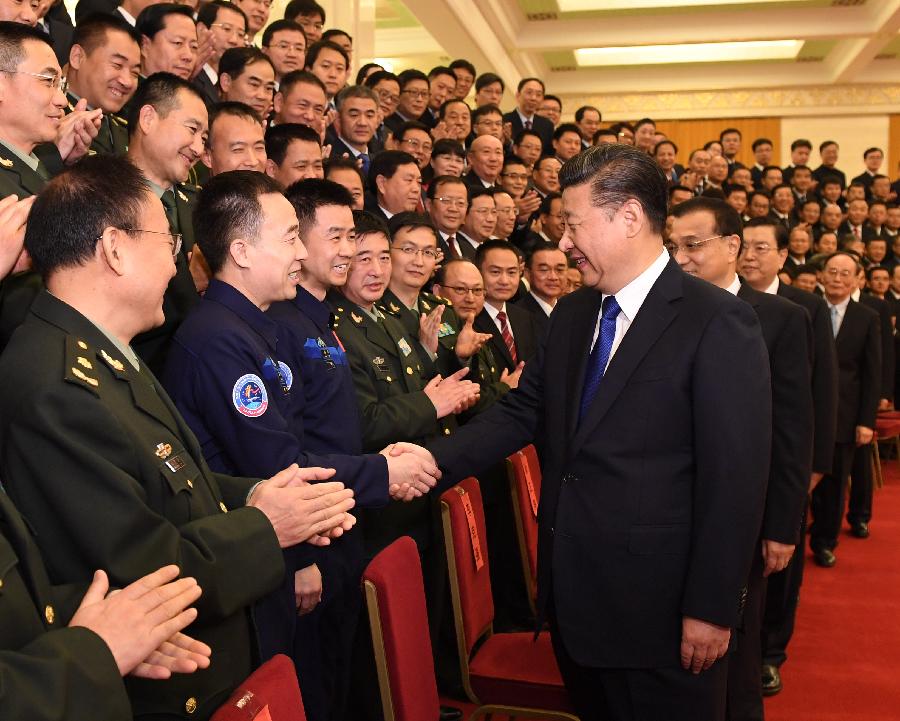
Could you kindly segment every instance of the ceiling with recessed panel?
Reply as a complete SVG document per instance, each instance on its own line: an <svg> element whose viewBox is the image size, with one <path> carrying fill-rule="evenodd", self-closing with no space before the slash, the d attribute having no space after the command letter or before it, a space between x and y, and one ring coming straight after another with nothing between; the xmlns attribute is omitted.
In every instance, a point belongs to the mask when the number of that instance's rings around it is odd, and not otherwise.
<svg viewBox="0 0 900 721"><path fill-rule="evenodd" d="M471 60L480 71L493 70L513 85L521 78L534 75L544 78L549 91L565 97L635 93L686 92L895 83L900 79L900 0L627 0L375 0L375 54L399 70L409 67L427 68L460 56Z"/></svg>

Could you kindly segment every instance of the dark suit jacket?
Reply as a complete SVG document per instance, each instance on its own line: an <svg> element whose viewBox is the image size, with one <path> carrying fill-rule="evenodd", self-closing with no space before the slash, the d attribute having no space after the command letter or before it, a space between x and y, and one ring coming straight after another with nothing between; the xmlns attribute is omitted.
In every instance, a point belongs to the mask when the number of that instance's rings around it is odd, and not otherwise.
<svg viewBox="0 0 900 721"><path fill-rule="evenodd" d="M120 0L79 0L75 8L75 20L77 24L93 13L103 13L110 14L114 13L121 3Z"/></svg>
<svg viewBox="0 0 900 721"><path fill-rule="evenodd" d="M519 300L515 304L517 307L522 308L532 313L539 336L544 333L549 323L549 317L538 303L530 292L525 292Z"/></svg>
<svg viewBox="0 0 900 721"><path fill-rule="evenodd" d="M51 586L43 561L25 522L4 492L0 491L0 651L0 705L6 718L42 721L65 718L74 721L113 721L131 717L131 707L115 661L108 647L100 637L86 628L66 628L67 623L87 586L68 587L71 602L65 610L60 606L59 587Z"/></svg>
<svg viewBox="0 0 900 721"><path fill-rule="evenodd" d="M813 406L812 385L813 340L811 321L803 308L783 298L754 290L743 283L737 296L751 304L758 317L767 347L772 385L772 457L767 489L762 538L788 544L798 544L802 519L805 510L811 469L813 441Z"/></svg>
<svg viewBox="0 0 900 721"><path fill-rule="evenodd" d="M539 510L538 609L543 618L552 595L555 619L568 652L577 664L596 667L641 668L678 667L684 615L733 628L739 621L752 557L757 553L771 449L771 396L768 359L757 316L746 303L705 282L684 273L671 259L651 290L609 364L598 394L579 424L580 397L602 296L588 286L561 299L534 359L526 365L518 387L453 437L428 444L444 473L442 486L481 470L532 441L538 445L543 481Z"/></svg>
<svg viewBox="0 0 900 721"><path fill-rule="evenodd" d="M860 296L860 302L878 313L880 321L881 359L881 365L882 371L879 397L890 400L894 400L894 372L895 360L894 325L891 319L893 312L890 304L886 301L862 292Z"/></svg>
<svg viewBox="0 0 900 721"><path fill-rule="evenodd" d="M463 179L469 188L474 189L481 189L485 188L485 187L481 179L474 171L475 170L471 170L463 176Z"/></svg>
<svg viewBox="0 0 900 721"><path fill-rule="evenodd" d="M835 167L829 168L823 165L820 165L812 171L813 179L819 183L818 189L821 189L824 179L830 176L836 176L840 182L842 190L846 188L847 185L845 173L839 170Z"/></svg>
<svg viewBox="0 0 900 721"><path fill-rule="evenodd" d="M881 375L881 353L880 320L877 312L851 299L836 339L836 347L839 366L839 397L837 431L836 439L838 443L855 443L855 426L874 428L880 395Z"/></svg>
<svg viewBox="0 0 900 721"><path fill-rule="evenodd" d="M540 336L540 331L536 320L530 311L518 307L510 302L506 302L506 311L511 328L515 343L518 360L528 362L534 357ZM483 333L491 333L492 337L489 342L496 360L507 368L510 372L514 371L516 366L503 339L499 329L486 309L482 309L473 324L476 330Z"/></svg>
<svg viewBox="0 0 900 721"><path fill-rule="evenodd" d="M72 45L74 30L71 20L63 4L60 3L50 9L44 19L47 27L45 31L49 37L59 64L63 68L69 61L69 52Z"/></svg>
<svg viewBox="0 0 900 721"><path fill-rule="evenodd" d="M536 132L542 139L543 153L547 155L553 155L552 138L554 131L554 126L550 120L538 115L534 115L532 122L532 131ZM503 123L512 123L512 137L515 138L524 128L522 121L517 110L514 110L503 115Z"/></svg>
<svg viewBox="0 0 900 721"><path fill-rule="evenodd" d="M205 71L202 70L191 82L193 86L201 95L208 109L212 109L212 107L221 101L219 90L213 83Z"/></svg>
<svg viewBox="0 0 900 721"><path fill-rule="evenodd" d="M457 231L456 236L457 240L457 244L461 252L464 259L474 262L476 252L476 248L472 244L469 239L463 232Z"/></svg>
<svg viewBox="0 0 900 721"><path fill-rule="evenodd" d="M819 296L779 283L777 294L805 308L810 318L813 331L812 389L815 415L814 419L812 472L825 473L830 472L833 460L838 400L838 380L837 359L835 345L828 308L824 300Z"/></svg>

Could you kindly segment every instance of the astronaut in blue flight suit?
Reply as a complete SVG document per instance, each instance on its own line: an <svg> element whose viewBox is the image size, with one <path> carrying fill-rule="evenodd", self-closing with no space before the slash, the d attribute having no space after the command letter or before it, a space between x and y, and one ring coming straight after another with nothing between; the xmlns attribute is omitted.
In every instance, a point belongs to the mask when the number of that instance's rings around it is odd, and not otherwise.
<svg viewBox="0 0 900 721"><path fill-rule="evenodd" d="M296 356L283 354L277 323L264 312L273 302L290 300L295 295L305 248L299 236L296 214L273 181L258 172L238 171L216 176L202 191L194 219L198 240L214 276L205 295L174 338L163 382L200 442L213 469L258 475L279 462L331 468L354 492L359 507L379 507L392 498L414 498L430 487L415 479L423 467L401 466L381 454L357 455L314 451L322 445L308 442L304 391L312 380L319 399L329 403L342 398L340 389L318 389L318 379L306 378ZM288 570L283 588L254 609L262 658L284 651L295 657L308 714L311 719L335 718L345 690L339 687L352 637L344 628L355 624L362 551L357 532L351 531L326 549L305 547L286 558ZM354 401L350 420L331 430L338 438L359 421ZM298 618L294 591L301 600ZM342 360L325 345L328 356ZM316 609L319 595L325 599Z"/></svg>

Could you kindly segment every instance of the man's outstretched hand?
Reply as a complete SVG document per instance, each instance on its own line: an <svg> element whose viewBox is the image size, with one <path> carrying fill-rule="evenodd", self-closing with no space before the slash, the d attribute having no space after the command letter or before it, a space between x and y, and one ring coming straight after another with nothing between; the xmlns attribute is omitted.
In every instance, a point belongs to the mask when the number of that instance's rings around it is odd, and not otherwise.
<svg viewBox="0 0 900 721"><path fill-rule="evenodd" d="M402 443L389 446L382 450L381 454L387 459L389 474L389 493L393 500L409 501L428 493L435 485L441 474L431 455L426 452L427 456L414 452L404 451L394 452L397 446L408 446L412 448L420 448L411 444Z"/></svg>

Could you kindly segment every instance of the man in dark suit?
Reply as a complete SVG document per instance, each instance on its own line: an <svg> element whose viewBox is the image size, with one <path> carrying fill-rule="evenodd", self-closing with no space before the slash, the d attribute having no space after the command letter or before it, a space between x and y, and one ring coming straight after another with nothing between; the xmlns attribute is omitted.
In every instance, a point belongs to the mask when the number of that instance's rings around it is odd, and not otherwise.
<svg viewBox="0 0 900 721"><path fill-rule="evenodd" d="M526 259L525 275L529 285L529 290L515 305L531 312L534 316L539 334L543 334L548 326L550 316L564 290L567 265L567 258L555 243L541 242L532 248Z"/></svg>
<svg viewBox="0 0 900 721"><path fill-rule="evenodd" d="M469 188L462 179L456 176L441 175L432 179L427 191L425 207L438 232L437 245L444 262L462 257L463 248L457 234L465 221L468 205Z"/></svg>
<svg viewBox="0 0 900 721"><path fill-rule="evenodd" d="M837 417L837 359L833 334L827 306L820 296L781 283L777 274L788 254L789 236L783 226L766 217L750 220L744 227L744 250L739 264L741 273L748 285L759 291L779 295L805 308L812 322L814 342L812 370L812 388L814 403L813 455L810 489L832 468ZM763 628L763 691L766 696L778 693L782 687L779 668L787 659L786 650L792 635L806 552L799 543L786 570L769 579Z"/></svg>
<svg viewBox="0 0 900 721"><path fill-rule="evenodd" d="M510 137L515 138L523 129L531 130L540 136L544 155L553 155L553 148L552 143L554 128L553 124L549 119L535 114L543 100L545 92L545 86L542 80L532 77L522 79L518 85L516 94L517 108L503 116L503 123L512 125Z"/></svg>
<svg viewBox="0 0 900 721"><path fill-rule="evenodd" d="M490 342L495 358L511 372L515 371L522 362L526 363L535 356L540 333L538 322L530 311L520 308L511 302L519 287L520 277L518 256L513 248L506 240L489 240L480 244L475 254L474 262L481 272L485 288L485 306L475 319L474 328L482 333L490 333L492 337Z"/></svg>
<svg viewBox="0 0 900 721"><path fill-rule="evenodd" d="M415 158L411 155L402 151L393 150L380 152L372 162L368 176L368 193L365 200L365 209L386 222L397 213L415 211L421 201L421 173Z"/></svg>
<svg viewBox="0 0 900 721"><path fill-rule="evenodd" d="M812 330L809 317L803 308L775 295L760 292L741 282L736 273L736 265L741 249L741 223L738 213L723 201L705 198L695 198L673 208L674 219L670 234L670 250L682 269L733 293L750 304L758 316L769 355L773 405L772 428L772 452L763 522L760 532L761 551L755 555L748 583L748 595L735 651L729 660L727 718L732 721L763 720L763 707L760 668L762 623L766 578L785 569L801 539L800 530L805 509L811 467L813 423L813 402L811 386ZM708 237L708 243L696 245Z"/></svg>
<svg viewBox="0 0 900 721"><path fill-rule="evenodd" d="M534 441L538 446L544 482L539 512L538 608L540 619L550 617L553 647L576 711L582 721L648 719L708 721L724 718L727 663L722 660L739 619L762 518L771 442L771 396L767 353L756 315L748 304L681 271L664 250L662 237L666 214L666 181L651 157L627 145L607 144L590 148L565 165L562 176L568 233L561 243L583 273L586 287L562 299L534 359L527 363L518 388L453 437L429 444L448 484Z"/></svg>
<svg viewBox="0 0 900 721"><path fill-rule="evenodd" d="M47 8L46 14L37 21L37 27L44 30L48 36L53 47L59 64L63 67L69 60L69 52L72 45L74 29L71 18L62 0L57 0Z"/></svg>
<svg viewBox="0 0 900 721"><path fill-rule="evenodd" d="M852 300L851 294L856 286L859 267L857 256L842 251L831 256L825 266L825 297L829 307L840 366L838 420L832 473L827 474L813 491L811 506L813 519L810 543L817 565L828 568L834 566L836 559L833 552L837 545L846 494L846 486L851 469L852 458L855 448L872 442L879 398L882 370L879 314L869 308Z"/></svg>
<svg viewBox="0 0 900 721"><path fill-rule="evenodd" d="M218 84L219 62L224 52L231 48L242 47L245 42L247 27L247 17L238 6L227 0L212 0L201 7L197 16L198 33L201 26L208 32L213 49L213 54L191 81L200 93L209 109L221 100Z"/></svg>

